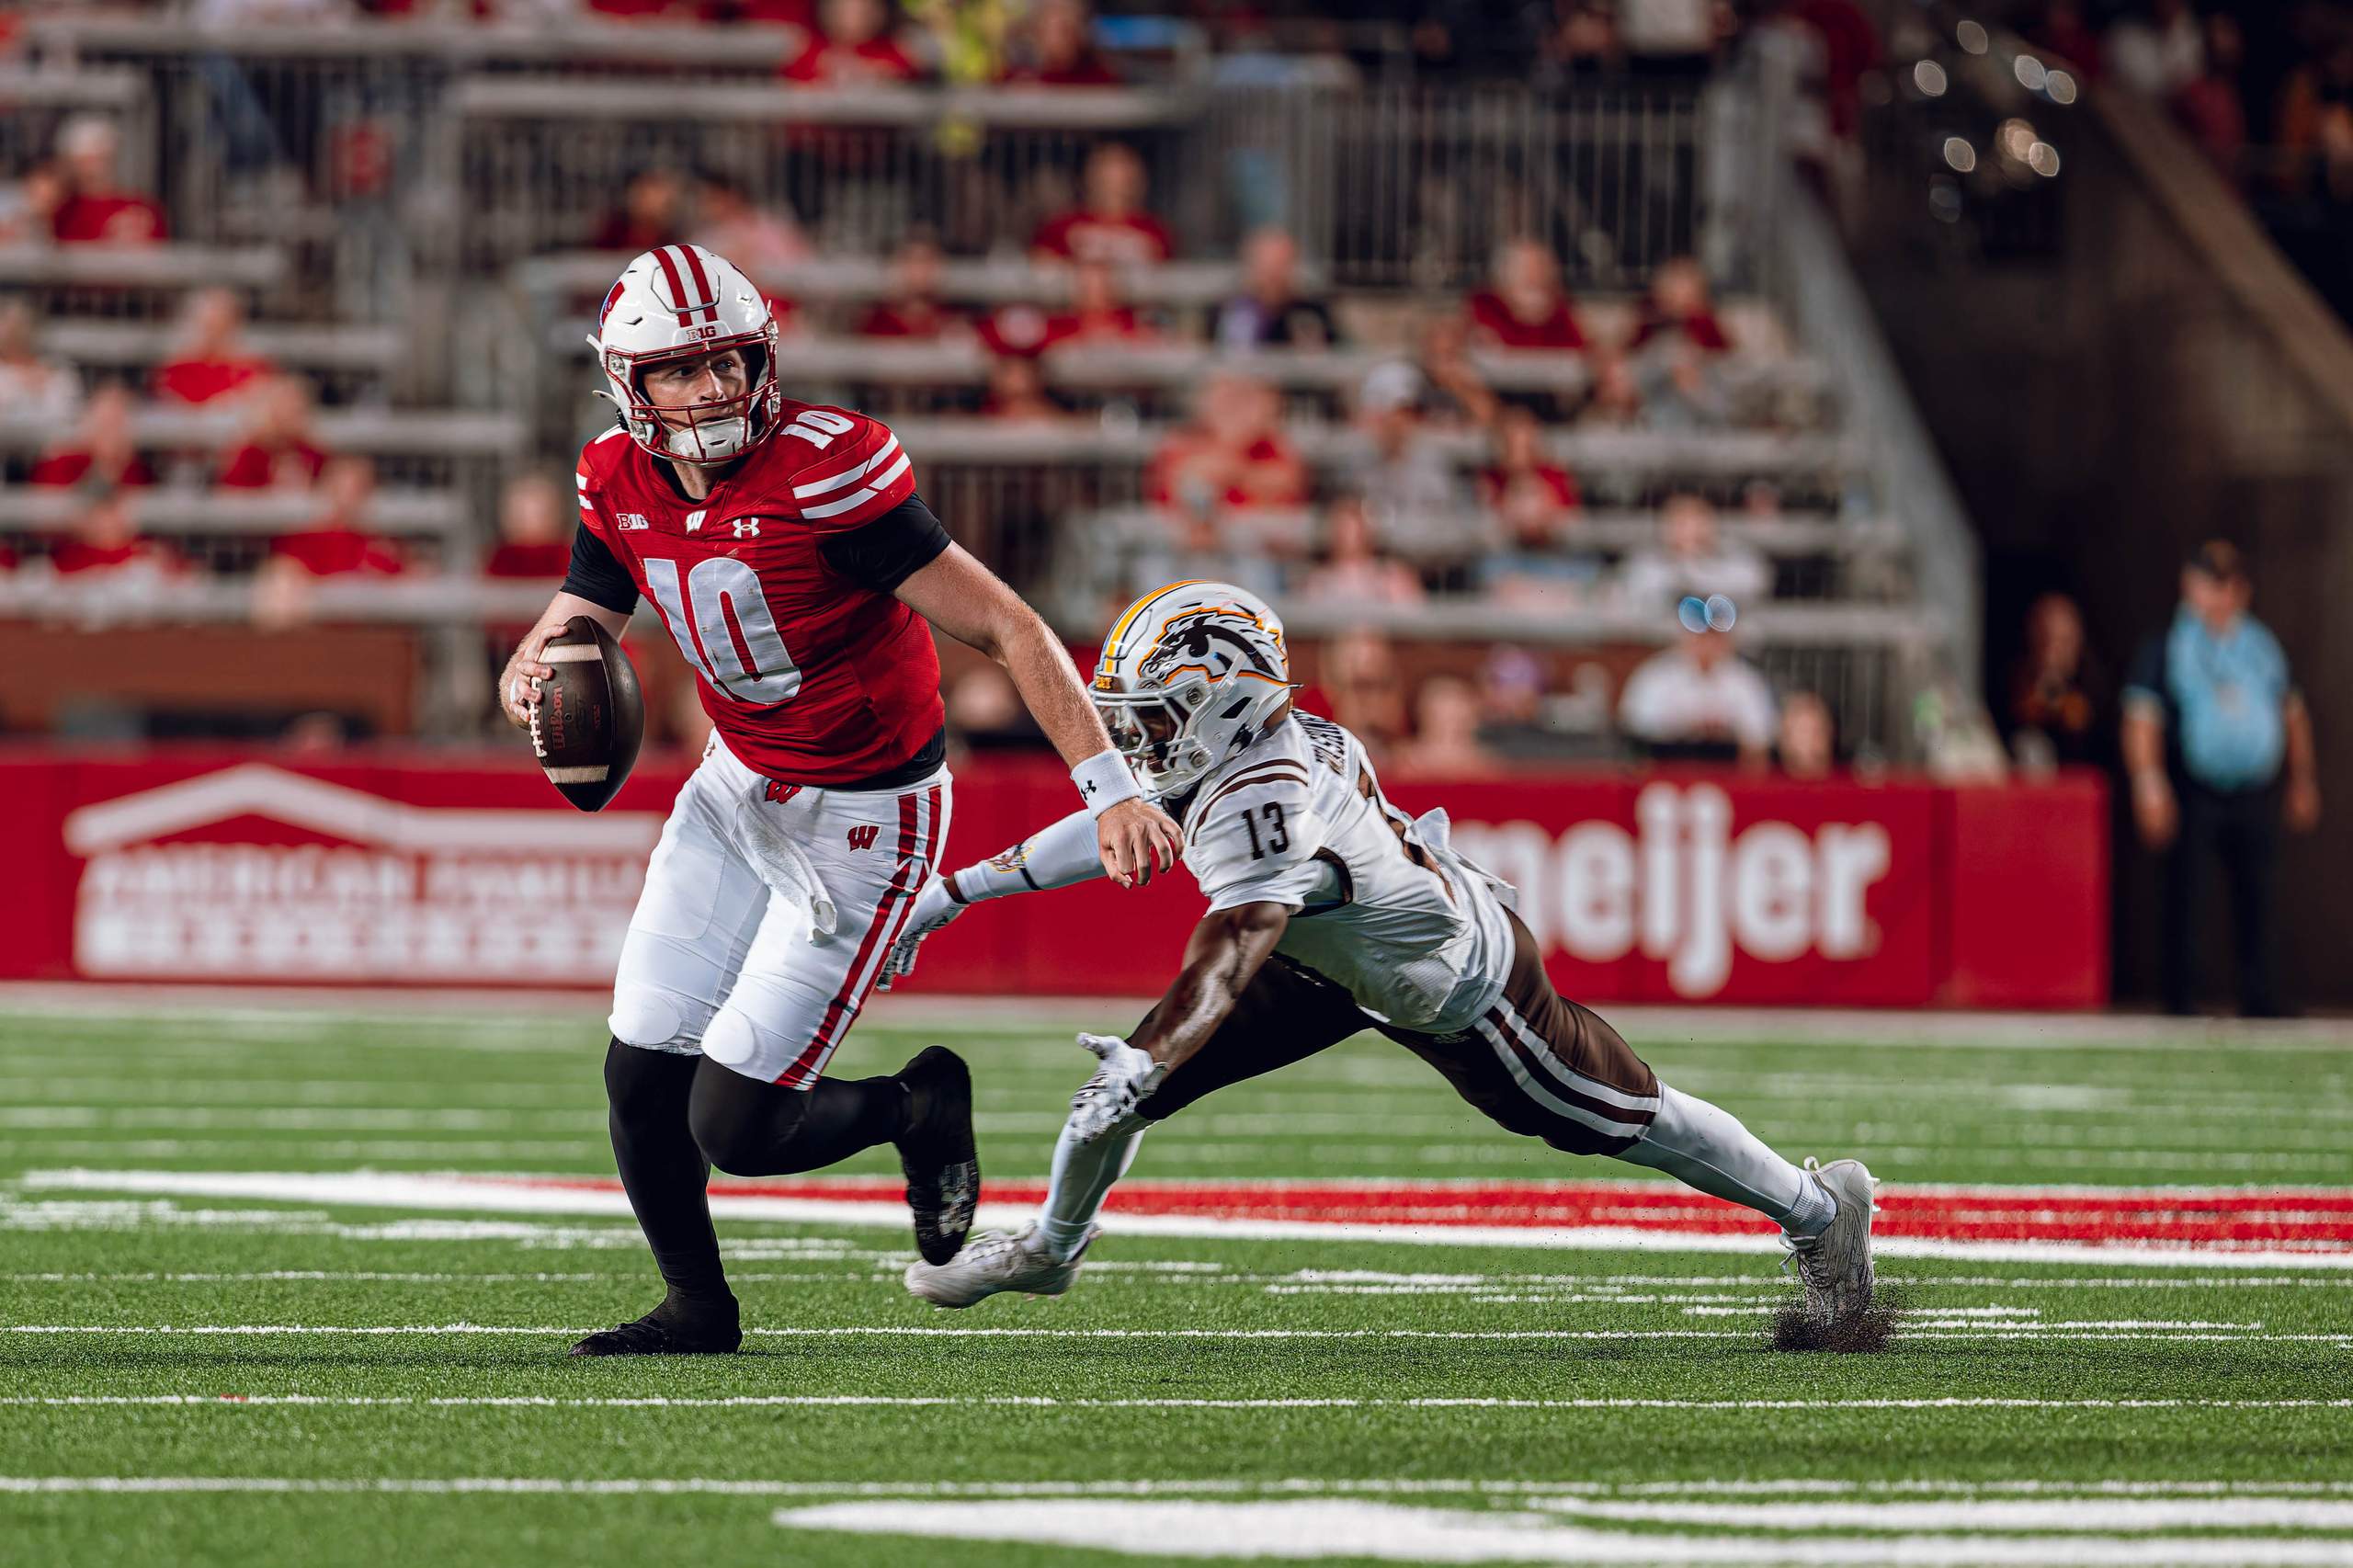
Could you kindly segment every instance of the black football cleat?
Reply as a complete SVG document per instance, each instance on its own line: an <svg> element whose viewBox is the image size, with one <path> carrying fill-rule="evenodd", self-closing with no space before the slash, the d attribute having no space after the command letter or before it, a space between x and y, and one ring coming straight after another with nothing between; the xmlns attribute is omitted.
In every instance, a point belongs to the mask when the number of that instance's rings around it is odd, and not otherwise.
<svg viewBox="0 0 2353 1568"><path fill-rule="evenodd" d="M738 1351L743 1339L738 1314L732 1301L725 1310L683 1311L667 1301L639 1320L587 1335L570 1349L572 1357L723 1354Z"/></svg>
<svg viewBox="0 0 2353 1568"><path fill-rule="evenodd" d="M898 1074L910 1092L911 1110L909 1131L897 1142L918 1251L925 1262L937 1266L953 1259L962 1246L975 1215L981 1179L972 1121L972 1096L969 1066L955 1051L936 1044L916 1054Z"/></svg>

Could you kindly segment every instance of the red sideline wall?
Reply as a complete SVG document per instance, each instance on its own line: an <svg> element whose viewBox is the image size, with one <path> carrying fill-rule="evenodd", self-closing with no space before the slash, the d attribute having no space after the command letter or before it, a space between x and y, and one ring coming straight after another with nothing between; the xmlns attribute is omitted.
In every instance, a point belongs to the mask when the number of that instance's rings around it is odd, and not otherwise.
<svg viewBox="0 0 2353 1568"><path fill-rule="evenodd" d="M269 752L0 753L0 858L12 891L0 903L0 978L440 985L605 984L659 823L687 764L649 760L605 813L578 814L512 757L387 753L317 765ZM1391 798L1411 811L1447 807L1459 846L1512 881L1563 992L1586 1000L1890 1006L2090 1007L2107 1001L2107 810L2103 780L2088 772L2034 785L1981 788L1916 781L1798 783L1691 770L1634 776L1587 772L1462 783L1396 782ZM983 907L929 943L911 990L1017 994L1144 994L1165 985L1199 903L1183 872L1138 892L1099 884ZM1068 779L1051 763L980 758L958 774L948 860L959 865L994 852L1073 807Z"/></svg>

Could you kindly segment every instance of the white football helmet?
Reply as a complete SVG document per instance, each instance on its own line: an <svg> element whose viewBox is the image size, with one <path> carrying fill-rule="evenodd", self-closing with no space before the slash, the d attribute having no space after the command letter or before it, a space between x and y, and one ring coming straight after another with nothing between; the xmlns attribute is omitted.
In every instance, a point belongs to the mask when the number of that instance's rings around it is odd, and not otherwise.
<svg viewBox="0 0 2353 1568"><path fill-rule="evenodd" d="M683 244L662 246L640 255L627 267L603 300L597 335L590 338L623 425L637 445L656 457L699 463L727 462L760 443L778 427L781 393L777 379L778 329L764 295L736 267L703 247ZM658 408L647 399L642 378L647 369L665 360L710 354L733 347L746 360L747 390L742 396L679 408ZM687 421L674 428L663 415Z"/></svg>
<svg viewBox="0 0 2353 1568"><path fill-rule="evenodd" d="M1224 583L1181 580L1144 596L1120 617L1106 640L1092 681L1091 697L1117 747L1147 793L1162 799L1182 793L1261 735L1292 694L1283 628L1273 608L1249 591Z"/></svg>

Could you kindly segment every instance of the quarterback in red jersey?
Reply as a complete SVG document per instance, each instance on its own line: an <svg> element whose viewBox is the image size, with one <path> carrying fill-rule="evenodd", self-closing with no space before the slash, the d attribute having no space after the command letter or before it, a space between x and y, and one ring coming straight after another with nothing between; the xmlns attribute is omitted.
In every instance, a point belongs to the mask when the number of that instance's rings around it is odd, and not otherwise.
<svg viewBox="0 0 2353 1568"><path fill-rule="evenodd" d="M949 538L916 494L912 460L879 421L786 398L779 382L779 334L763 295L737 268L701 247L673 244L637 256L606 297L593 340L619 423L584 448L576 477L582 517L563 587L511 659L500 688L509 718L528 725L547 638L582 614L618 634L644 597L693 669L714 736L665 824L618 964L605 1074L616 1163L668 1290L646 1317L582 1340L575 1355L732 1351L741 1344L738 1306L724 1278L704 1192L709 1166L748 1176L812 1171L885 1142L900 1152L920 1252L943 1262L961 1245L978 1195L968 1068L951 1051L930 1047L894 1075L851 1081L823 1076L943 851L951 806L934 628L988 653L1006 667L1094 814L1104 867L1124 883L1175 863L1175 825L1140 794L1060 642L1021 599Z"/></svg>

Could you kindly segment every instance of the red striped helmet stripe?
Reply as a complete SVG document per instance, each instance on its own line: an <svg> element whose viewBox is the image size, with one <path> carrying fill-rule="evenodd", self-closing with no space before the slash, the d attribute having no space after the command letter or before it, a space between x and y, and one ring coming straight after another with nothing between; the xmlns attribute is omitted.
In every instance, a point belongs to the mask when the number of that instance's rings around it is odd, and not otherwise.
<svg viewBox="0 0 2353 1568"><path fill-rule="evenodd" d="M705 321L717 322L716 295L696 246L683 245L676 247L691 273L697 290L696 298L703 303L699 307Z"/></svg>
<svg viewBox="0 0 2353 1568"><path fill-rule="evenodd" d="M670 255L670 247L659 247L653 253L667 281L678 325L690 324L692 312L687 306L685 289L680 274Z"/></svg>

